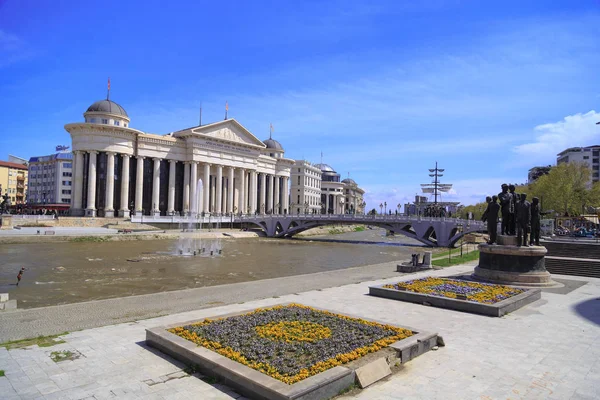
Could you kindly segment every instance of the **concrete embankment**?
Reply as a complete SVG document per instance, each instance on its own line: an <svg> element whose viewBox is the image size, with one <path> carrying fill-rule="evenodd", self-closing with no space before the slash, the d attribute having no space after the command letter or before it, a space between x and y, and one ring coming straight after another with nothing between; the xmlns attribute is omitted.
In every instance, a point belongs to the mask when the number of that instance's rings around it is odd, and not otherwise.
<svg viewBox="0 0 600 400"><path fill-rule="evenodd" d="M261 236L259 232L249 231L229 230L209 231L207 230L181 233L181 231L152 231L148 232L114 233L110 232L102 233L87 233L83 229L75 233L71 232L62 234L58 231L51 235L39 234L20 234L10 235L5 232L0 236L0 244L50 243L59 242L97 242L120 241L153 240L176 240L183 236L191 238L199 238L203 239L220 238L225 239L256 238Z"/></svg>

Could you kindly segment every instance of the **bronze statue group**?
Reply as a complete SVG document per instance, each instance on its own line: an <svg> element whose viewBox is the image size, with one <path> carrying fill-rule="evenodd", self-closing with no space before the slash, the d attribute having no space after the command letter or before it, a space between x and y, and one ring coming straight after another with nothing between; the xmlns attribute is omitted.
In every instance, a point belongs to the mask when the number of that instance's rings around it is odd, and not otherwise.
<svg viewBox="0 0 600 400"><path fill-rule="evenodd" d="M540 221L541 215L539 199L535 196L530 204L527 200L527 193L516 194L514 185L502 184L502 192L496 196L486 197L487 207L482 216L482 221L487 222L487 228L489 236L488 244L496 244L497 238L497 234L498 214L501 213L501 235L513 236L517 235L517 240L518 246L527 246L534 245L539 246L540 232L541 228Z"/></svg>

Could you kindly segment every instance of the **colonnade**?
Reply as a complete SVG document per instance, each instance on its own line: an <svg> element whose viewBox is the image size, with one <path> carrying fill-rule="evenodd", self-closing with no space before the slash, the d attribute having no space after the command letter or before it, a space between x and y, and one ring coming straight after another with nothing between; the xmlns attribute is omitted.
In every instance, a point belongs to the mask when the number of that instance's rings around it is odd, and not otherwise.
<svg viewBox="0 0 600 400"><path fill-rule="evenodd" d="M240 213L266 213L281 214L289 212L289 177L260 173L255 170L217 164L201 163L194 161L185 161L183 165L182 206L180 212L193 214L202 212L219 214ZM121 216L128 215L131 202L135 213L148 212L152 215L160 215L160 198L161 188L168 184L166 215L173 215L180 206L175 205L177 160L168 160L168 178L166 182L161 181L161 163L164 159L152 158L152 176L145 179L151 181L151 210L143 210L144 192L144 156L137 156L135 180L135 193L130 197L130 155L107 152L106 175L104 192L105 200L104 216L111 217L117 214ZM96 216L97 164L98 151L75 151L74 164L73 193L71 207L75 210L85 210L86 216ZM113 209L115 190L115 157L122 157L121 168L119 211ZM84 185L84 178L85 160L87 164L87 185ZM84 205L83 190L87 190L87 200ZM198 191L198 181L202 183L202 193ZM84 152L89 154L87 161Z"/></svg>

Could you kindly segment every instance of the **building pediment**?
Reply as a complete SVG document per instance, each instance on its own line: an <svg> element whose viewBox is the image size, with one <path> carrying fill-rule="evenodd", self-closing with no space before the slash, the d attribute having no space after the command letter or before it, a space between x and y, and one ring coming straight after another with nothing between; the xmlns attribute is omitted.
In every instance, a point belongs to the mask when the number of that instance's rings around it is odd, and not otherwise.
<svg viewBox="0 0 600 400"><path fill-rule="evenodd" d="M187 129L173 134L174 137L190 137L219 140L238 144L261 148L266 148L265 144L234 119L227 120L202 126Z"/></svg>

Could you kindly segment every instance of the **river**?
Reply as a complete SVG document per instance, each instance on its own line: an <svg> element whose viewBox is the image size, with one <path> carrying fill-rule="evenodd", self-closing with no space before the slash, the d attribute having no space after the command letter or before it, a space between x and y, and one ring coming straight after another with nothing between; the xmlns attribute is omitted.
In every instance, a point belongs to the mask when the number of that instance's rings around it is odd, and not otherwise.
<svg viewBox="0 0 600 400"><path fill-rule="evenodd" d="M222 249L222 255L213 257L177 256L177 241L171 240L118 241L102 242L71 242L0 245L0 293L8 292L11 299L17 299L19 308L30 308L102 299L216 285L319 272L407 259L421 246L419 242L400 236L389 238L384 237L385 230L376 230L305 238L300 240L292 240L257 238L251 239L222 239L217 246ZM26 268L19 286L15 285L17 273L22 266ZM209 240L203 240L202 247L210 248L211 244ZM356 243L330 242L326 240L352 241Z"/></svg>

